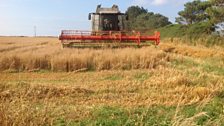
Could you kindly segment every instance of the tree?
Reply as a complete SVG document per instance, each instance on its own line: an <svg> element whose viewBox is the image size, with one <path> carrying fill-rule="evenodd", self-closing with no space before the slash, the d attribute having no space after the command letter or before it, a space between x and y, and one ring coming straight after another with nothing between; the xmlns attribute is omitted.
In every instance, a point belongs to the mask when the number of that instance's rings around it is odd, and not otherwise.
<svg viewBox="0 0 224 126"><path fill-rule="evenodd" d="M132 20L136 18L138 16L142 14L144 14L148 12L148 10L143 8L143 7L136 6L132 6L127 9L126 13L128 16L130 20Z"/></svg>
<svg viewBox="0 0 224 126"><path fill-rule="evenodd" d="M143 8L143 7L136 6L132 6L127 9L126 14L128 15L129 19L129 20L126 24L127 29L130 30L136 29L141 30L153 29L165 26L171 24L171 23L168 18L160 14L155 14L152 12L148 12L148 10Z"/></svg>
<svg viewBox="0 0 224 126"><path fill-rule="evenodd" d="M224 0L210 0L210 1L212 5L211 7L206 10L206 11L210 17L211 22L215 24L215 23L219 23L224 22Z"/></svg>
<svg viewBox="0 0 224 126"><path fill-rule="evenodd" d="M207 13L206 14L206 9L210 7L211 7L211 2L207 1L206 1L194 0L196 1L188 2L184 5L185 7L183 11L181 11L178 13L180 17L178 17L176 18L176 22L180 24L191 24L201 22L207 20L209 17Z"/></svg>
<svg viewBox="0 0 224 126"><path fill-rule="evenodd" d="M210 0L210 1L212 5L211 7L206 10L206 11L210 17L210 22L213 26L213 29L215 29L214 31L216 30L218 33L219 34L223 36L224 34L224 0Z"/></svg>
<svg viewBox="0 0 224 126"><path fill-rule="evenodd" d="M130 7L129 7L125 13L127 16L128 14L128 18L129 20L125 23L126 25L126 29L129 30L133 29L135 27L133 25L135 21L136 23L136 17L137 17L142 14L144 14L148 12L148 10L143 8L143 7L136 6L132 6Z"/></svg>

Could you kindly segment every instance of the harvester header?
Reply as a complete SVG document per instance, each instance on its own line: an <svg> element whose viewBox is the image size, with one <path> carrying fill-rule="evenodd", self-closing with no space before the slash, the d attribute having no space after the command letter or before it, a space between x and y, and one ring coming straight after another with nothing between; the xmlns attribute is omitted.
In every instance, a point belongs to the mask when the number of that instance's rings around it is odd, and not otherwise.
<svg viewBox="0 0 224 126"><path fill-rule="evenodd" d="M114 5L110 8L102 8L101 5L98 5L95 13L90 13L89 16L89 20L92 20L92 31L69 30L62 30L61 34L59 38L61 40L63 47L71 47L69 46L77 47L103 47L101 46L112 47L131 46L135 45L140 46L144 46L151 45L147 42L149 41L153 41L157 46L159 44L160 40L160 33L158 32L154 32L156 33L152 36L147 35L140 33L142 32L134 31L125 31L125 23L128 19L128 15L124 15L126 14L120 12L118 6Z"/></svg>

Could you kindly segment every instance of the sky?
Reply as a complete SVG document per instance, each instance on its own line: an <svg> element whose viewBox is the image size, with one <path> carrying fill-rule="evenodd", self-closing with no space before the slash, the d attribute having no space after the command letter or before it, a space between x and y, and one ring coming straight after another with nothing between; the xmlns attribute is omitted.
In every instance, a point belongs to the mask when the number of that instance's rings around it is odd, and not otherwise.
<svg viewBox="0 0 224 126"><path fill-rule="evenodd" d="M146 8L149 12L160 13L168 17L170 21L174 23L175 19L178 15L177 13L184 8L184 3L193 0L88 0L90 1L82 0L0 0L0 36L33 36L36 26L36 32L38 36L55 36L59 35L61 30L66 30L70 29L79 30L91 30L91 23L88 19L88 14L96 11L96 6L100 4L104 7L110 7L114 4L118 5L121 11L122 12L126 12L127 8L133 5L137 5Z"/></svg>

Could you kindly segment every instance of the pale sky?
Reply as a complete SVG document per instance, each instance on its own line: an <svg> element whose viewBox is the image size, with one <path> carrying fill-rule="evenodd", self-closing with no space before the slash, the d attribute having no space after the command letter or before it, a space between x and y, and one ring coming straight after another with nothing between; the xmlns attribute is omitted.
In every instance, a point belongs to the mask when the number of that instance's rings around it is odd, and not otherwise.
<svg viewBox="0 0 224 126"><path fill-rule="evenodd" d="M55 36L59 35L61 30L65 29L86 30L91 30L91 23L88 19L88 14L91 12L95 12L97 4L101 4L104 7L110 7L114 4L117 4L122 12L125 12L129 6L133 5L137 5L142 6L147 9L151 12L160 13L168 17L170 21L174 22L178 12L184 8L184 3L193 0L93 0L89 1L79 0L0 0L0 35L18 35L30 36L34 35L34 25L37 29L37 35L45 35L43 36L51 35Z"/></svg>

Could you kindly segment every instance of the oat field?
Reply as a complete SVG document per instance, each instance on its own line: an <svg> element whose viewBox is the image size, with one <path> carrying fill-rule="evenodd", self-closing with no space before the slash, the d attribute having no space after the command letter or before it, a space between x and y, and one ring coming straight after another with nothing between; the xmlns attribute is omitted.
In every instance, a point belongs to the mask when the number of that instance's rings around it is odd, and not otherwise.
<svg viewBox="0 0 224 126"><path fill-rule="evenodd" d="M197 125L214 126L224 126L224 48L217 46L208 48L201 45L192 46L181 43L179 39L172 40L172 42L168 39L162 41L158 47L153 46L140 48L96 49L62 49L59 40L56 38L45 37L41 38L23 37L0 37L0 126L37 126L41 125L72 126L83 126L87 125L100 126L130 126L134 125L147 126L193 126Z"/></svg>

